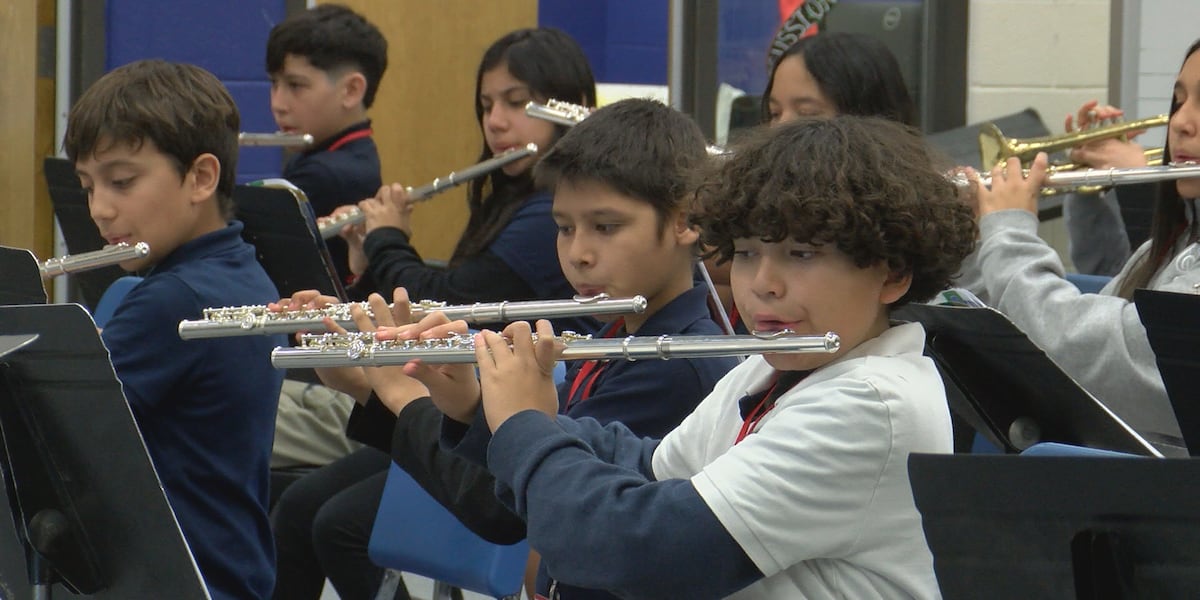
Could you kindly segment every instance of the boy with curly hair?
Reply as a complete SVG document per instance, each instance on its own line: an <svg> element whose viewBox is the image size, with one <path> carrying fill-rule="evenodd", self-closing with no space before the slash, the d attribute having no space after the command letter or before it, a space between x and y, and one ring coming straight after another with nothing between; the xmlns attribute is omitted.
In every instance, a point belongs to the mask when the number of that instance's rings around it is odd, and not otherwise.
<svg viewBox="0 0 1200 600"><path fill-rule="evenodd" d="M498 497L527 521L528 537L552 577L564 583L612 591L624 597L851 598L938 597L937 583L908 480L907 457L911 452L950 453L951 425L942 381L932 361L922 355L925 335L920 324L891 322L890 310L907 302L926 300L945 286L973 245L975 231L970 210L956 199L955 189L933 168L926 146L914 130L880 119L847 116L796 122L757 134L706 175L697 191L696 219L706 244L733 261L731 277L736 303L753 330L840 334L842 346L836 354L777 354L751 357L724 377L694 412L660 442L634 436L620 425L556 416L557 403L548 380L554 350L549 323L538 322L539 341L531 343L528 323L515 323L505 330L512 343L487 330L475 338L482 390L482 413L463 406L438 406L448 415L475 414L472 424L445 418L442 442L485 464L496 477Z"/></svg>

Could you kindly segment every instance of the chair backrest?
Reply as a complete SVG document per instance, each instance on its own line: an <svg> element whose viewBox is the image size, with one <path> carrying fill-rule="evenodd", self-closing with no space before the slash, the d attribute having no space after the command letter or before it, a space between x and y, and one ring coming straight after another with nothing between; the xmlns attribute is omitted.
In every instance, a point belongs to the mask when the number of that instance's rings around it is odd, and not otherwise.
<svg viewBox="0 0 1200 600"><path fill-rule="evenodd" d="M111 283L102 295L96 305L93 315L97 327L103 328L111 317L127 293L142 281L143 277L133 276L122 276Z"/></svg>
<svg viewBox="0 0 1200 600"><path fill-rule="evenodd" d="M1141 458L1141 456L1127 453L1052 442L1046 442L1033 445L1021 452L1021 456L1054 456L1077 457L1132 458Z"/></svg>
<svg viewBox="0 0 1200 600"><path fill-rule="evenodd" d="M519 593L529 552L528 544L523 541L510 546L497 545L484 540L469 530L430 496L403 470L392 463L369 542L368 555L379 566L415 574L467 590L500 598Z"/></svg>

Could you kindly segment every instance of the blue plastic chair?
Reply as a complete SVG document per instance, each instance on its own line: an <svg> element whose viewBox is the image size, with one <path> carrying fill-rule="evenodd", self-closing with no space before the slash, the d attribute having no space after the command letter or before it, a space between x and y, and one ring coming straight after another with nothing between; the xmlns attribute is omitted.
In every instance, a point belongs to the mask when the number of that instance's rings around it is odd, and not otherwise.
<svg viewBox="0 0 1200 600"><path fill-rule="evenodd" d="M1086 447L1054 442L1044 442L1033 445L1021 452L1021 456L1053 456L1086 457L1131 458L1144 458L1137 455L1121 452Z"/></svg>
<svg viewBox="0 0 1200 600"><path fill-rule="evenodd" d="M469 530L426 492L403 470L392 463L369 542L368 553L374 564L390 569L377 594L376 599L391 599L399 583L399 572L408 572L435 580L434 600L449 600L451 586L498 598L519 598L529 552L528 544L523 541L510 546L499 545L487 542Z"/></svg>
<svg viewBox="0 0 1200 600"><path fill-rule="evenodd" d="M1083 293L1098 293L1113 278L1109 276L1091 275L1084 274L1068 273L1065 278L1072 283Z"/></svg>
<svg viewBox="0 0 1200 600"><path fill-rule="evenodd" d="M144 278L136 276L123 276L112 282L99 299L93 313L93 319L99 329L104 327L128 292L141 282Z"/></svg>

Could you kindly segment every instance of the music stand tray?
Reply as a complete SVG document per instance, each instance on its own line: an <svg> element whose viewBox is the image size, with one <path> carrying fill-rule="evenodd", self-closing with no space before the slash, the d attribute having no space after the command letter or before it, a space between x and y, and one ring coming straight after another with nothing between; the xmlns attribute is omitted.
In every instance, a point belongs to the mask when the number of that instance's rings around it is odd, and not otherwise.
<svg viewBox="0 0 1200 600"><path fill-rule="evenodd" d="M912 454L909 459L909 476L943 597L948 600L1104 598L1194 598L1200 587L1200 461L1185 459L979 455L940 455Z"/></svg>
<svg viewBox="0 0 1200 600"><path fill-rule="evenodd" d="M1156 357L1156 361L1185 443L1191 456L1200 456L1200 295L1137 289L1134 294L1134 302Z"/></svg>
<svg viewBox="0 0 1200 600"><path fill-rule="evenodd" d="M1156 449L1066 374L1009 319L995 309L915 304L910 304L896 311L895 318L921 322L926 331L926 354L934 360L947 384L948 396L953 403L956 396L948 391L954 387L962 392L961 405L951 407L966 416L984 435L1010 452L1020 451L1036 442L1055 442L1150 456L1162 456Z"/></svg>
<svg viewBox="0 0 1200 600"><path fill-rule="evenodd" d="M0 279L0 305L23 304L45 304L48 298L41 275L40 264L30 250L0 246L0 273L4 274Z"/></svg>
<svg viewBox="0 0 1200 600"><path fill-rule="evenodd" d="M0 519L0 579L9 600L27 593L48 598L49 584L58 581L86 597L206 599L209 595L162 488L104 346L89 314L79 304L0 306L0 345L9 351L0 358L0 458L12 519ZM37 338L18 350L15 343L32 335Z"/></svg>

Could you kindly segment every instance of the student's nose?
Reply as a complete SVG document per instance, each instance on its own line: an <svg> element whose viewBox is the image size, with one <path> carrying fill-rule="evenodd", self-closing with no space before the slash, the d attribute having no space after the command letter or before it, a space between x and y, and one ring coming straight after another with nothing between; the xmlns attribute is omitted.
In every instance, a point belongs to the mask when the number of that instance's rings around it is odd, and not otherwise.
<svg viewBox="0 0 1200 600"><path fill-rule="evenodd" d="M778 297L782 295L783 287L783 281L778 271L774 266L772 261L766 257L762 257L757 261L751 282L751 288L754 293L761 297Z"/></svg>
<svg viewBox="0 0 1200 600"><path fill-rule="evenodd" d="M270 89L270 107L273 114L277 116L286 113L286 104L282 87L277 84L273 84Z"/></svg>
<svg viewBox="0 0 1200 600"><path fill-rule="evenodd" d="M563 244L563 250L568 261L575 269L579 270L588 268L595 263L595 255L588 243L577 234Z"/></svg>
<svg viewBox="0 0 1200 600"><path fill-rule="evenodd" d="M503 131L507 130L510 124L510 118L503 106L496 104L484 115L485 126L492 131Z"/></svg>
<svg viewBox="0 0 1200 600"><path fill-rule="evenodd" d="M1198 122L1200 118L1200 102L1192 98L1188 98L1177 110L1171 117L1169 123L1169 127L1172 133L1179 137L1191 138L1195 136L1197 132ZM1171 160L1168 156L1167 160Z"/></svg>
<svg viewBox="0 0 1200 600"><path fill-rule="evenodd" d="M98 187L88 193L88 207L91 218L96 222L102 222L110 220L115 217L115 205L110 199L108 194Z"/></svg>

